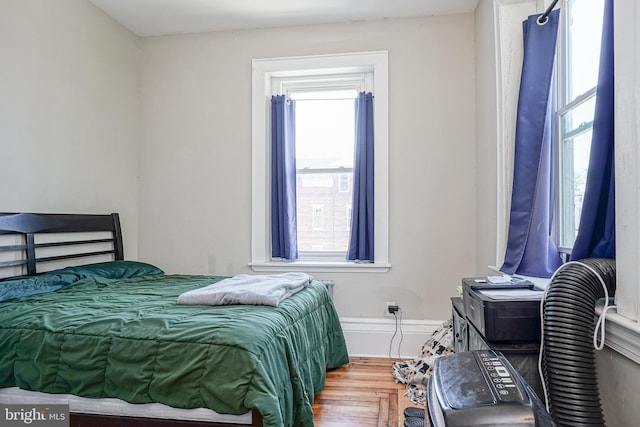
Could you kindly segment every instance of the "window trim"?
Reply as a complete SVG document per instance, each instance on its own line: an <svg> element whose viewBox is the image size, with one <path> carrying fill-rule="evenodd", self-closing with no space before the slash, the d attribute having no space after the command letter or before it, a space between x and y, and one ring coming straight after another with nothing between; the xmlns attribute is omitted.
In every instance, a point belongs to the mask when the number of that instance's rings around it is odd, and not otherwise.
<svg viewBox="0 0 640 427"><path fill-rule="evenodd" d="M254 59L252 63L252 216L251 239L251 260L249 264L254 271L294 271L298 270L342 272L349 271L387 272L390 268L388 252L389 237L388 204L388 51L376 51L325 55L280 58ZM290 261L272 260L270 254L270 181L269 174L270 154L269 131L270 113L269 104L272 93L272 78L339 73L357 73L373 71L373 92L375 97L374 116L375 150L375 251L373 264L349 261L323 261L302 260Z"/></svg>

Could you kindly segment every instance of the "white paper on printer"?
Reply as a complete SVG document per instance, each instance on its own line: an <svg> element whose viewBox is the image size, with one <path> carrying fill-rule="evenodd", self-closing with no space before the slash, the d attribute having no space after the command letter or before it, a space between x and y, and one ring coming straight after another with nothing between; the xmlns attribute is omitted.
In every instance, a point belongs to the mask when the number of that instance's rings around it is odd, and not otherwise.
<svg viewBox="0 0 640 427"><path fill-rule="evenodd" d="M497 275L495 276L487 276L487 280L491 283L495 284L506 283L510 283L512 278L508 275Z"/></svg>
<svg viewBox="0 0 640 427"><path fill-rule="evenodd" d="M493 299L537 299L541 297L543 292L539 290L525 289L508 289L490 290L482 289L477 291Z"/></svg>

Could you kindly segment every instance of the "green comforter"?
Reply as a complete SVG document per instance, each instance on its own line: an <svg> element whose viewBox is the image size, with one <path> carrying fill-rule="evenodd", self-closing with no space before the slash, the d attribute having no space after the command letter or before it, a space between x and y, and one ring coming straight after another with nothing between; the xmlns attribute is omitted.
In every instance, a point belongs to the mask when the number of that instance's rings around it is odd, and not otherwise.
<svg viewBox="0 0 640 427"><path fill-rule="evenodd" d="M221 413L242 414L255 407L262 414L264 426L313 426L312 402L315 394L323 388L326 369L340 366L348 361L345 343L338 318L325 286L317 281L281 303L279 307L255 306L184 306L176 304L176 298L182 292L209 284L221 278L177 275L149 275L129 279L84 278L57 291L0 303L0 388L13 386L50 393L67 393L90 398L119 398L131 403L160 402L176 408L210 408Z"/></svg>

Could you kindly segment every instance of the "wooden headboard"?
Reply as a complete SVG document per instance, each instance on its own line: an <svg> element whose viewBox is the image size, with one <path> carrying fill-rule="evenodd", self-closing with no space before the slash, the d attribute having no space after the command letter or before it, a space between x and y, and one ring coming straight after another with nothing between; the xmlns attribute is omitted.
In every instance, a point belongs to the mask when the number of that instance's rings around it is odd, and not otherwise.
<svg viewBox="0 0 640 427"><path fill-rule="evenodd" d="M118 214L114 213L106 215L88 214L54 214L32 213L0 213L0 237L15 236L17 241L10 244L0 245L0 254L10 255L13 259L0 260L0 269L11 268L22 268L22 274L35 275L38 271L37 266L41 263L102 255L113 254L115 261L124 259L121 228ZM46 248L68 248L70 253L62 253L51 256L38 257L37 250ZM69 236L86 234L95 232L107 232L106 236L110 237L85 239L81 237L69 239ZM45 234L50 238L45 242L37 242L36 235ZM107 245L112 249L95 250L96 244ZM60 240L50 239L56 235L65 236Z"/></svg>

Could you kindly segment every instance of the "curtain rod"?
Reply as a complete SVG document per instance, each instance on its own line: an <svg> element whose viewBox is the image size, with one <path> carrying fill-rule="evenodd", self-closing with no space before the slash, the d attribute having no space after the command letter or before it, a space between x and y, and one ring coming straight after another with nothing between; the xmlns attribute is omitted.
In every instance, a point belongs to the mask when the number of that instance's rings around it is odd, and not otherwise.
<svg viewBox="0 0 640 427"><path fill-rule="evenodd" d="M542 24L546 23L549 15L558 2L558 0L553 0L552 2L542 15L538 18L538 23Z"/></svg>

